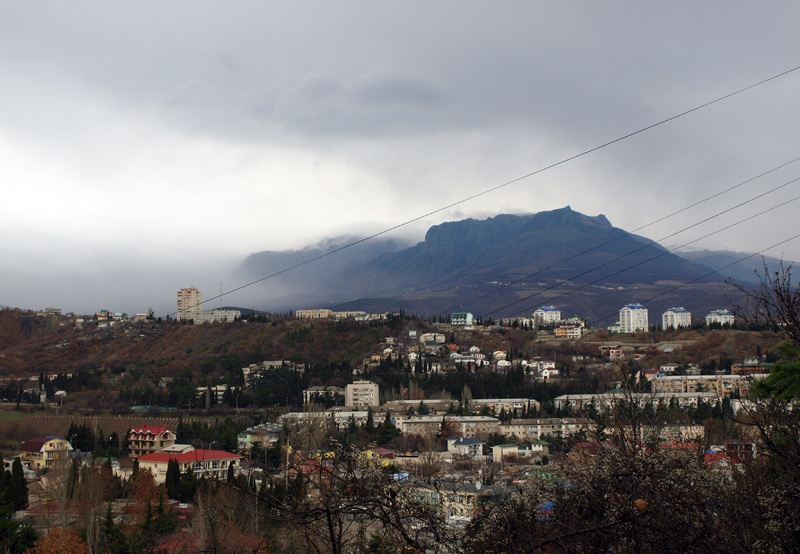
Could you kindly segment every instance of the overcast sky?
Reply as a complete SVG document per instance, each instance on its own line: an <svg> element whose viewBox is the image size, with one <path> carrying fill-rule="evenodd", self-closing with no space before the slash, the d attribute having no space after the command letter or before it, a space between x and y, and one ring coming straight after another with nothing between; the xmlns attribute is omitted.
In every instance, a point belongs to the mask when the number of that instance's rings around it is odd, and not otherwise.
<svg viewBox="0 0 800 554"><path fill-rule="evenodd" d="M3 194L0 206L0 304L35 309L53 306L86 314L103 308L131 312L173 312L176 289L195 284L207 297L242 284L233 270L250 252L296 248L339 234L372 232L397 224L528 173L758 81L800 65L800 6L795 2L395 2L1 2L0 7L0 172ZM429 225L448 220L555 209L566 205L592 216L603 212L615 226L631 230L799 156L800 76L797 72L432 217L400 233L419 241ZM799 233L797 202L692 246L757 251ZM799 176L800 162L642 232L655 240ZM800 195L800 185L794 184L664 243L675 247ZM254 289L224 299L227 305L261 305ZM800 260L800 238L768 253Z"/></svg>

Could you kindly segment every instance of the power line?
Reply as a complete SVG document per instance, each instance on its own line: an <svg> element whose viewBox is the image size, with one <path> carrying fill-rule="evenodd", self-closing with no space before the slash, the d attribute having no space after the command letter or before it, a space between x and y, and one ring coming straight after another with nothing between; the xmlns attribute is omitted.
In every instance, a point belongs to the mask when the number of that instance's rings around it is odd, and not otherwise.
<svg viewBox="0 0 800 554"><path fill-rule="evenodd" d="M739 204L711 216L664 237L652 243L646 244L627 253L571 277L559 283L553 285L504 307L502 309L534 297L542 293L557 287L566 282L570 282L576 279L620 260L635 253L658 244L662 241L673 237L687 230L707 222L773 192L800 180L800 176L768 191ZM675 249L676 250L735 226L795 200L796 198L789 201L745 219L741 220L734 224L683 245ZM656 258L671 252L670 250L666 250L660 254ZM496 310L486 315L490 315L498 311ZM629 268L637 267L640 263ZM615 275L615 273L608 276ZM560 298L560 296L554 298Z"/></svg>
<svg viewBox="0 0 800 554"><path fill-rule="evenodd" d="M800 196L794 198L753 215L676 247L672 249L667 249L653 257L643 260L625 268L614 272L589 283L586 283L552 298L550 300L561 298L577 291L644 264L717 234L787 205L795 201L800 200ZM535 297L542 293L557 287L564 283L556 284L497 309L496 309L485 315L491 315L505 309ZM569 282L576 278L591 272L625 257L632 253L642 249L641 248L584 272L564 281ZM647 245L643 248L646 248L653 245ZM793 181L800 180L799 177ZM521 310L515 313L521 313Z"/></svg>
<svg viewBox="0 0 800 554"><path fill-rule="evenodd" d="M454 308L454 310L492 294L536 276L593 251L634 234L641 230L656 224L706 202L712 199L716 198L798 161L800 161L800 156L759 174L724 190L703 199L639 227L631 231L626 231L622 234L571 256L563 259L553 264L505 284L473 298L462 302Z"/></svg>
<svg viewBox="0 0 800 554"><path fill-rule="evenodd" d="M511 185L572 161L660 126L718 103L792 73L800 69L800 65L789 69L714 99L631 132L570 156L526 174L500 184L436 209L358 240L352 242L332 250L232 289L204 301L209 302L278 276L339 252L409 225L462 204L481 197ZM177 312L170 312L167 317L177 314Z"/></svg>
<svg viewBox="0 0 800 554"><path fill-rule="evenodd" d="M674 291L726 269L732 266L745 261L753 257L760 255L774 248L796 239L800 238L800 234L798 234L772 245L757 252L744 257L703 275L669 289L661 292L655 295L640 301L642 303L651 301L659 297ZM593 325L617 314L613 313L592 321L588 325Z"/></svg>
<svg viewBox="0 0 800 554"><path fill-rule="evenodd" d="M685 116L800 70L800 65L789 69L689 109L570 156L526 174L487 189L378 232L304 261L227 291L203 301L209 302L278 276L316 261L409 225L416 222L506 187L577 159ZM86 349L90 345L84 345L76 349L32 365L29 370L74 354ZM177 314L177 312L170 312L166 317ZM97 331L90 336L98 335L101 331Z"/></svg>

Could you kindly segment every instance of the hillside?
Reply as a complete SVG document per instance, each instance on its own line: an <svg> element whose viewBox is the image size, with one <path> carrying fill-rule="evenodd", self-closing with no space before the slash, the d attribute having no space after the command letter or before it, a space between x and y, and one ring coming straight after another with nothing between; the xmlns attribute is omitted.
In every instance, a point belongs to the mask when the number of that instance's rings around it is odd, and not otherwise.
<svg viewBox="0 0 800 554"><path fill-rule="evenodd" d="M757 274L763 274L764 264L774 271L780 264L789 265L795 263L789 260L784 261L770 256L753 256L748 258L750 254L741 252L727 251L697 250L698 251L679 252L679 256L692 262L716 268L726 268L719 273L725 277L741 283L750 284L758 284L759 280Z"/></svg>

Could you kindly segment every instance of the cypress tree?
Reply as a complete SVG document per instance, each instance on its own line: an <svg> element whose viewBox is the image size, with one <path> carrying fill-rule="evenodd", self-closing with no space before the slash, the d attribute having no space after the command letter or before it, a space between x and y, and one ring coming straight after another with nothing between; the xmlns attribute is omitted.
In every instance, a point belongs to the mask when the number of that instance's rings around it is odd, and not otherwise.
<svg viewBox="0 0 800 554"><path fill-rule="evenodd" d="M21 510L26 508L28 504L28 487L24 475L21 460L17 456L12 465L11 478L8 487L8 499L12 502L14 511Z"/></svg>
<svg viewBox="0 0 800 554"><path fill-rule="evenodd" d="M374 433L375 429L372 410L371 411L371 407L368 407L367 422L366 420L365 428L366 432L371 433L369 434Z"/></svg>
<svg viewBox="0 0 800 554"><path fill-rule="evenodd" d="M178 498L181 478L179 465L176 459L170 459L168 462L167 471L165 477L165 486L168 497L174 499Z"/></svg>

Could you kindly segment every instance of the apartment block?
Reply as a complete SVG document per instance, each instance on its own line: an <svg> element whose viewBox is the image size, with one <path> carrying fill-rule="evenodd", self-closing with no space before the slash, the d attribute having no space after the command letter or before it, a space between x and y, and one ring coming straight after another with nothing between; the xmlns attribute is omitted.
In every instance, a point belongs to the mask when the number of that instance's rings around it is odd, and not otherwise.
<svg viewBox="0 0 800 554"><path fill-rule="evenodd" d="M619 312L619 325L621 333L627 333L644 332L648 331L649 326L648 317L648 310L643 305L636 303L625 305Z"/></svg>
<svg viewBox="0 0 800 554"><path fill-rule="evenodd" d="M380 406L379 393L379 385L370 381L360 380L345 386L345 405L349 407L359 407Z"/></svg>
<svg viewBox="0 0 800 554"><path fill-rule="evenodd" d="M674 329L678 329L682 327L691 327L691 313L682 307L673 307L662 314L662 330Z"/></svg>

